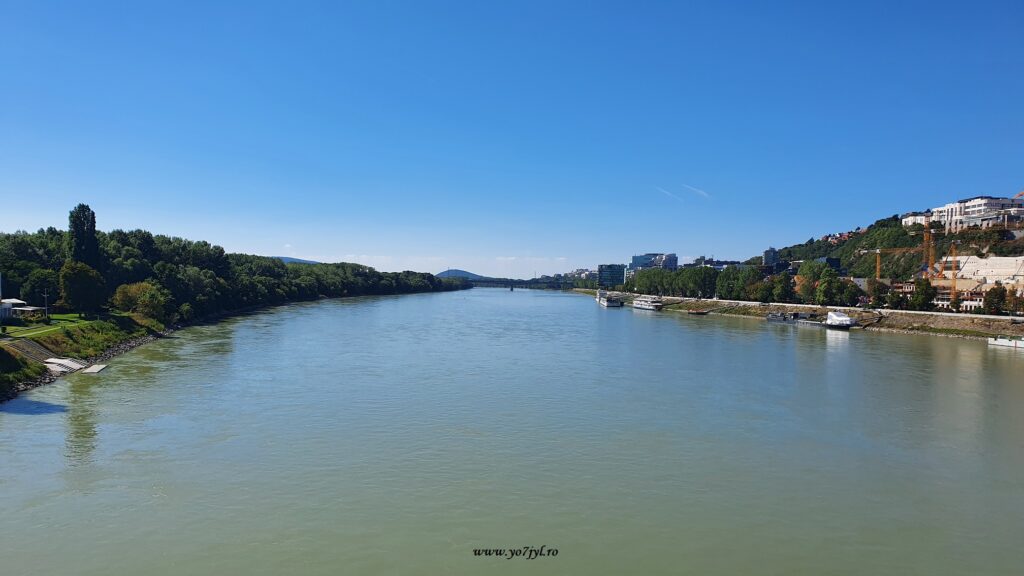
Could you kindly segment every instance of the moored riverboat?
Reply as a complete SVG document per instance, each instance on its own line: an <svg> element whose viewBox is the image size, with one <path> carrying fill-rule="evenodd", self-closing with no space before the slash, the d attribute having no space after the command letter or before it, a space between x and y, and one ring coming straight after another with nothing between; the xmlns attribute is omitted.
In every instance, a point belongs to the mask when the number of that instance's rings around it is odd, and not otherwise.
<svg viewBox="0 0 1024 576"><path fill-rule="evenodd" d="M632 303L633 308L638 309L660 311L663 306L663 302L661 298L657 296L642 295L635 298Z"/></svg>
<svg viewBox="0 0 1024 576"><path fill-rule="evenodd" d="M615 297L609 296L603 296L597 300L601 306L608 308L623 307L624 303L621 299Z"/></svg>
<svg viewBox="0 0 1024 576"><path fill-rule="evenodd" d="M1006 347L1024 351L1024 338L1020 337L1004 336L998 336L993 338L989 338L988 342L990 346Z"/></svg>

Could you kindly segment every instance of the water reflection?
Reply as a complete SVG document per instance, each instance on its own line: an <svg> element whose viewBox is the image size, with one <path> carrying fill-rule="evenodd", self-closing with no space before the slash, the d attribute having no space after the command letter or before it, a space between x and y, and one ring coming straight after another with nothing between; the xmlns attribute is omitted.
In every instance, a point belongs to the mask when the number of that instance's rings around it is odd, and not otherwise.
<svg viewBox="0 0 1024 576"><path fill-rule="evenodd" d="M123 356L98 376L74 375L25 396L68 406L51 417L0 415L0 550L5 574L170 574L210 572L211 558L224 574L286 573L301 564L307 574L336 574L338 566L358 566L358 573L399 573L413 556L421 573L476 574L482 569L466 550L533 534L573 552L537 568L576 574L677 572L681 556L694 573L802 573L810 565L843 564L842 574L925 573L932 575L1018 573L1024 562L1017 525L1024 514L1024 381L1024 354L987 349L984 343L928 336L832 330L743 318L604 310L587 297L480 289L464 293L319 303L278 309L223 325L194 327ZM383 549L418 548L390 565ZM151 562L171 549L175 563Z"/></svg>
<svg viewBox="0 0 1024 576"><path fill-rule="evenodd" d="M849 345L850 337L850 333L844 330L827 329L826 327L825 332L826 347L831 352L836 352L844 349Z"/></svg>
<svg viewBox="0 0 1024 576"><path fill-rule="evenodd" d="M97 443L97 416L95 395L92 382L79 380L71 383L68 389L68 407L66 420L67 430L65 445L66 457L74 464L79 465L91 463Z"/></svg>
<svg viewBox="0 0 1024 576"><path fill-rule="evenodd" d="M66 407L62 405L43 401L32 400L22 397L5 402L0 403L0 412L25 415L35 415L61 413L66 412Z"/></svg>

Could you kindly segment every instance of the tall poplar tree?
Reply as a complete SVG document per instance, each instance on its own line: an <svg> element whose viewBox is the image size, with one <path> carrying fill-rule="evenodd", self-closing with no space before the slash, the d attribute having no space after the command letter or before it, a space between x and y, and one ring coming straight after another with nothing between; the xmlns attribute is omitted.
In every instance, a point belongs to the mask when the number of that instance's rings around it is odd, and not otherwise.
<svg viewBox="0 0 1024 576"><path fill-rule="evenodd" d="M79 204L69 213L69 233L67 237L67 257L72 260L83 263L94 269L99 269L99 248L96 233L96 227L95 214L87 204Z"/></svg>

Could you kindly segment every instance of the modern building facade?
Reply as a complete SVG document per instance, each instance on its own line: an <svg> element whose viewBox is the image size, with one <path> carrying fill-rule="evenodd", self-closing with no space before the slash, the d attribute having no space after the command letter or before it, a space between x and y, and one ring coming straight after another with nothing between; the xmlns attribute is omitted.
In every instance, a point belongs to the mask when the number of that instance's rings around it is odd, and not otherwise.
<svg viewBox="0 0 1024 576"><path fill-rule="evenodd" d="M676 270L678 267L678 259L675 253L647 253L633 256L628 269L635 271L636 270L651 268L660 268L668 270Z"/></svg>
<svg viewBox="0 0 1024 576"><path fill-rule="evenodd" d="M613 287L624 284L625 280L625 275L626 265L622 264L603 264L598 266L598 285L602 287Z"/></svg>
<svg viewBox="0 0 1024 576"><path fill-rule="evenodd" d="M773 247L769 247L768 249L763 252L763 259L762 264L765 266L770 266L774 267L779 261L779 255L778 250Z"/></svg>
<svg viewBox="0 0 1024 576"><path fill-rule="evenodd" d="M988 196L978 196L947 204L931 210L931 221L936 222L941 222L947 231L957 231L970 226L977 226L986 227L998 223L1002 223L1011 218L1015 220L1024 217L1024 199L999 198Z"/></svg>

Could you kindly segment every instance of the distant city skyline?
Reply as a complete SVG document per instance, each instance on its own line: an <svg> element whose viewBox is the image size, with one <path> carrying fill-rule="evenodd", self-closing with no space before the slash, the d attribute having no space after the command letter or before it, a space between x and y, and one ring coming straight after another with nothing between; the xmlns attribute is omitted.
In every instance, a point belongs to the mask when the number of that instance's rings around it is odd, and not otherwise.
<svg viewBox="0 0 1024 576"><path fill-rule="evenodd" d="M738 261L787 245L975 195L1011 196L1024 187L1024 106L1024 5L1015 1L829 4L800 2L681 5L677 4L401 2L382 4L177 3L165 5L6 3L0 21L0 65L5 72L0 111L0 232L66 226L68 211L81 201L95 209L99 230L138 228L222 245L227 251L367 264L384 271L461 269L483 275L525 278L629 261L634 253L675 252L681 264L701 255Z"/></svg>

